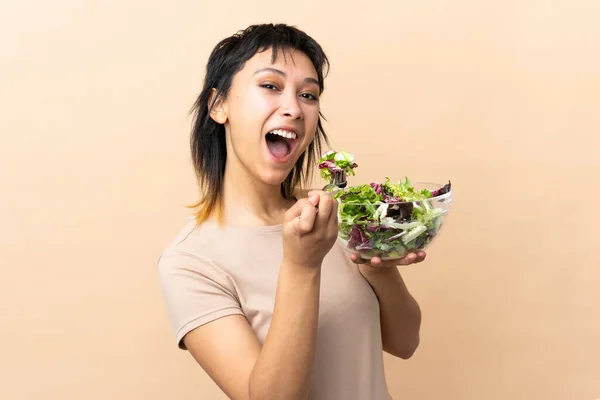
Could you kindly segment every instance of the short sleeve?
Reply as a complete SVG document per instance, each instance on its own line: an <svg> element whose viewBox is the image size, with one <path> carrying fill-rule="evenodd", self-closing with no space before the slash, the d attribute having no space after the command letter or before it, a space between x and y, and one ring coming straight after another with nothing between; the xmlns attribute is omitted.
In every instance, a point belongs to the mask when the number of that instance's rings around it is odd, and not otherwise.
<svg viewBox="0 0 600 400"><path fill-rule="evenodd" d="M161 256L158 262L159 279L164 298L167 314L179 348L186 350L182 340L185 335L195 328L219 318L229 315L238 314L243 314L233 283L218 267L209 261L190 254L170 254Z"/></svg>

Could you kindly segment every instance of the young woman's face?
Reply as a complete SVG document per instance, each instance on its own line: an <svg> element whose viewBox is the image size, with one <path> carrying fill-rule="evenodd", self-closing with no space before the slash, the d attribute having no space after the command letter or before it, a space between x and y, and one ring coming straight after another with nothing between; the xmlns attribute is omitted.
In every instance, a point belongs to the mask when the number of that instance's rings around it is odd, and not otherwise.
<svg viewBox="0 0 600 400"><path fill-rule="evenodd" d="M227 168L242 168L254 178L269 185L280 185L289 174L299 157L307 148L315 136L319 118L319 89L316 70L308 57L300 52L289 51L285 53L279 52L275 63L271 62L272 52L269 50L258 54L246 62L244 68L235 75L228 96L213 115L214 119L225 125L227 140Z"/></svg>

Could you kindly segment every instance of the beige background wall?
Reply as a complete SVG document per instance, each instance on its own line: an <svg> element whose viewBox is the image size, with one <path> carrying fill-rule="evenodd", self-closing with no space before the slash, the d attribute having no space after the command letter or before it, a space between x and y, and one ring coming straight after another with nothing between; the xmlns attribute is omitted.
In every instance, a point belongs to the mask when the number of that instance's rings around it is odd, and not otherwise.
<svg viewBox="0 0 600 400"><path fill-rule="evenodd" d="M335 146L354 152L360 165L355 182L408 175L412 180L451 180L455 186L455 205L450 223L424 264L405 268L404 276L424 311L421 348L409 362L385 358L393 398L423 400L600 399L600 259L598 255L600 174L600 1L556 0L375 2L305 1L294 4L260 0L255 6L246 2L29 0L2 2L0 6L0 399L220 399L224 397L187 354L176 349L159 294L155 264L159 253L190 212L181 206L197 200L187 145L190 120L186 114L199 89L208 53L220 38L255 22L280 21L299 25L323 44L333 63L322 105Z"/></svg>

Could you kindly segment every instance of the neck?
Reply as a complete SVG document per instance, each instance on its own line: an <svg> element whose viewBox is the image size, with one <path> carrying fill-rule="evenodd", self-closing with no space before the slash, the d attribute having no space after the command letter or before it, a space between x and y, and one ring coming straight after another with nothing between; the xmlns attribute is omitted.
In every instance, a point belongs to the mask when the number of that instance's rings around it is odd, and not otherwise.
<svg viewBox="0 0 600 400"><path fill-rule="evenodd" d="M282 196L280 185L269 185L254 178L242 168L237 168L228 164L225 171L223 189L224 222L228 225L261 226L282 224L285 211L293 204L292 200L286 199Z"/></svg>

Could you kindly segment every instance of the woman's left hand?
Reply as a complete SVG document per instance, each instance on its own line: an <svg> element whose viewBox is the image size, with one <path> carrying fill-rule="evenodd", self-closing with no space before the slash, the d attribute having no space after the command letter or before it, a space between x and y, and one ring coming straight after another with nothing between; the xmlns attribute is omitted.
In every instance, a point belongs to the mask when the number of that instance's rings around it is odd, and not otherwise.
<svg viewBox="0 0 600 400"><path fill-rule="evenodd" d="M374 257L369 260L363 259L357 254L350 254L350 260L362 268L366 268L370 272L374 272L384 270L390 267L403 266L422 262L426 257L425 251L421 251L409 253L400 259L390 260L383 260L378 257Z"/></svg>

